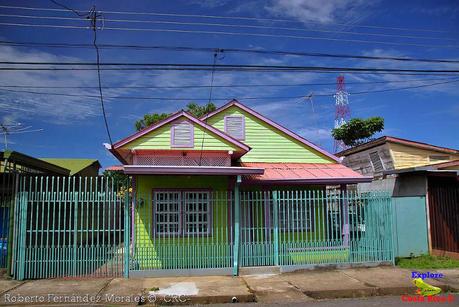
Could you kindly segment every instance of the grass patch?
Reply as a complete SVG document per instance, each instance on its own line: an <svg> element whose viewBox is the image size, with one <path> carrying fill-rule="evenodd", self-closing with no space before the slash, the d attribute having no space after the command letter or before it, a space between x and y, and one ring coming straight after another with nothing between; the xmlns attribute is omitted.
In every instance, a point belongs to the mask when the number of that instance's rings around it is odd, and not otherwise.
<svg viewBox="0 0 459 307"><path fill-rule="evenodd" d="M453 268L459 268L459 260L453 259L445 256L441 256L421 255L423 256L408 258L396 258L396 265L402 268L413 269L430 269Z"/></svg>

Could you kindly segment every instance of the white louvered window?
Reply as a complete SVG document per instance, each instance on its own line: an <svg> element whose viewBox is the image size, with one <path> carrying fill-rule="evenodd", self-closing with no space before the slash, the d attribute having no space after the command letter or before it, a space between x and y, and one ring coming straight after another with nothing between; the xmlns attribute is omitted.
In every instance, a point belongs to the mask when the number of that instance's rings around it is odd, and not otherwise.
<svg viewBox="0 0 459 307"><path fill-rule="evenodd" d="M384 165L382 161L378 152L371 152L369 154L371 162L372 165L375 172L381 172L385 170Z"/></svg>
<svg viewBox="0 0 459 307"><path fill-rule="evenodd" d="M231 136L238 140L244 140L245 138L245 120L243 116L226 116L225 119L225 132Z"/></svg>
<svg viewBox="0 0 459 307"><path fill-rule="evenodd" d="M194 146L194 144L193 125L188 122L183 122L172 125L171 130L171 147L185 147L189 148Z"/></svg>

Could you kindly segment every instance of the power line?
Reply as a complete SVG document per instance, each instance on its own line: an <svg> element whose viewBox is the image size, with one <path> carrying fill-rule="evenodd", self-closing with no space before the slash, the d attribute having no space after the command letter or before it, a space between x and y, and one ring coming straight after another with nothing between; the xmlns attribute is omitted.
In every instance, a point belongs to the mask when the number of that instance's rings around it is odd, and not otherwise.
<svg viewBox="0 0 459 307"><path fill-rule="evenodd" d="M257 29L262 29L288 31L313 32L324 33L330 33L365 36L388 37L401 38L431 40L444 40L457 42L457 39L449 38L427 36L394 34L376 33L366 32L344 31L317 29L316 28L312 29L292 27L266 26L262 25L232 24L219 23L199 22L168 21L162 20L143 20L121 19L112 19L108 18L103 20L106 22L124 23L157 24L174 25L191 26L222 27L238 28ZM37 19L42 20L40 19L59 20L82 21L81 19L72 17L50 16L22 15L16 14L0 14L0 16L18 18Z"/></svg>
<svg viewBox="0 0 459 307"><path fill-rule="evenodd" d="M281 84L277 83L269 84L227 84L213 85L213 88L224 88L269 87L288 87L311 86L319 86L336 85L336 83L328 83L297 83ZM101 86L105 89L180 89L209 88L209 85L180 85L176 86ZM365 84L377 84L400 83L422 82L451 80L454 78L436 78L434 79L416 79L400 80L370 81L348 82L346 84L364 85ZM99 88L96 86L47 86L25 85L14 85L0 84L0 88L18 88L41 89L94 89Z"/></svg>
<svg viewBox="0 0 459 307"><path fill-rule="evenodd" d="M203 70L203 71L215 69L224 71L228 70L233 71L284 71L288 72L295 71L305 71L358 72L400 72L423 73L459 73L459 70L455 69L450 70L444 69L411 69L389 68L365 67L343 67L321 66L304 66L282 65L260 65L238 64L218 64L214 65L202 64L176 63L136 63L114 62L105 63L83 62L43 62L21 61L0 61L0 64L7 65L25 65L38 66L42 65L59 66L112 66L107 68L101 68L104 70ZM91 70L95 68L89 68L71 67L67 68L53 67L38 68L22 67L0 67L0 70Z"/></svg>
<svg viewBox="0 0 459 307"><path fill-rule="evenodd" d="M120 48L146 50L158 50L181 51L213 52L218 49L222 50L226 53L250 53L276 55L287 55L313 57L348 58L346 59L382 60L405 61L412 62L446 63L459 63L459 60L447 59L435 59L421 58L403 57L381 56L373 56L326 53L302 52L289 51L271 50L243 49L237 48L188 47L180 46L163 46L141 45L106 44L98 44L99 48L104 49ZM92 46L88 44L56 43L24 42L0 41L0 45L9 45L23 47L43 47L66 48L92 48Z"/></svg>
<svg viewBox="0 0 459 307"><path fill-rule="evenodd" d="M197 34L219 35L238 36L263 37L280 38L285 38L305 40L321 40L337 42L359 43L368 44L368 43L388 45L419 47L440 48L459 48L459 45L442 45L426 44L412 43L396 42L380 41L356 39L332 38L328 37L307 36L297 35L276 34L260 33L239 32L217 31L193 30L165 29L139 28L117 27L110 27L104 26L103 30L133 31L149 32L170 33ZM0 25L27 27L49 28L72 29L89 29L88 27L69 25L32 24L20 23L13 23L1 22Z"/></svg>
<svg viewBox="0 0 459 307"><path fill-rule="evenodd" d="M151 12L114 11L113 11L108 10L103 13L110 14L141 15L148 16L154 16L177 17L217 19L246 20L268 22L280 22L302 24L324 25L322 23L310 21L298 21L286 19L267 18L263 18L240 16L226 16L210 15L188 14L167 13ZM442 33L450 33L451 31L428 29L413 28L393 27L370 25L352 25L353 27L358 28L378 29L410 31ZM56 9L35 7L13 6L0 5L0 8L29 10L36 11L67 11L63 9ZM349 26L347 23L330 23L329 25Z"/></svg>
<svg viewBox="0 0 459 307"><path fill-rule="evenodd" d="M418 62L441 63L459 63L459 60L449 59L436 59L420 58L404 57L382 56L368 56L362 55L340 54L326 53L304 52L273 50L262 50L252 49L230 48L200 47L170 46L135 45L112 44L98 44L99 48L104 49L119 48L147 50L158 50L181 51L213 52L218 49L222 50L226 53L250 53L276 55L287 55L311 57L321 57L340 58L353 59L376 60L388 60L399 61ZM56 43L24 42L0 41L0 45L9 45L23 47L43 47L66 48L93 48L93 46L88 44Z"/></svg>
<svg viewBox="0 0 459 307"><path fill-rule="evenodd" d="M354 92L348 93L351 95L356 95L395 91L413 89L429 87L459 82L459 79L453 79L453 80L428 84L395 88ZM140 100L153 100L174 101L178 100L203 101L207 101L209 98L201 98L179 97L149 97L127 96L104 96L109 99ZM45 95L50 95L70 97L89 98L99 98L99 95L86 95L62 93L41 92L17 90L4 89L0 89L0 91L10 92L17 93L21 93ZM255 97L239 97L239 99L250 100L277 99L289 99L308 98L308 96L303 95L299 96L277 96ZM313 94L313 97L333 97L335 93L326 94L322 94ZM229 100L228 98L211 98L214 100L224 101Z"/></svg>

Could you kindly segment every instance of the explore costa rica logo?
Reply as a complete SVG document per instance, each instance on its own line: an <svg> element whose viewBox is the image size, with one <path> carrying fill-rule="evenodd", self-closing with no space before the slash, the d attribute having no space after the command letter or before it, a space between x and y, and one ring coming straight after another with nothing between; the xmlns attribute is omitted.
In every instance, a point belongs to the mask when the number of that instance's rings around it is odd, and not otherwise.
<svg viewBox="0 0 459 307"><path fill-rule="evenodd" d="M402 295L400 299L404 302L417 303L423 302L440 303L449 303L454 302L455 298L452 294L444 295L439 295L442 290L438 287L432 285L426 282L425 279L443 278L445 276L441 273L421 272L414 271L411 275L412 282L417 288L415 295Z"/></svg>

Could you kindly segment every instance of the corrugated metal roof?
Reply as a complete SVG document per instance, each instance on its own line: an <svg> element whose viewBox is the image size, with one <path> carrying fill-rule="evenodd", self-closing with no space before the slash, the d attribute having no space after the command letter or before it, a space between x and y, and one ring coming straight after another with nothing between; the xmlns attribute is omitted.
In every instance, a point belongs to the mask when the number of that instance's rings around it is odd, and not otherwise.
<svg viewBox="0 0 459 307"><path fill-rule="evenodd" d="M341 164L335 163L272 163L250 162L244 162L240 164L244 167L262 168L266 169L263 175L252 175L244 176L246 181L263 182L279 182L318 183L342 183L365 182L371 181L371 177L366 177Z"/></svg>

